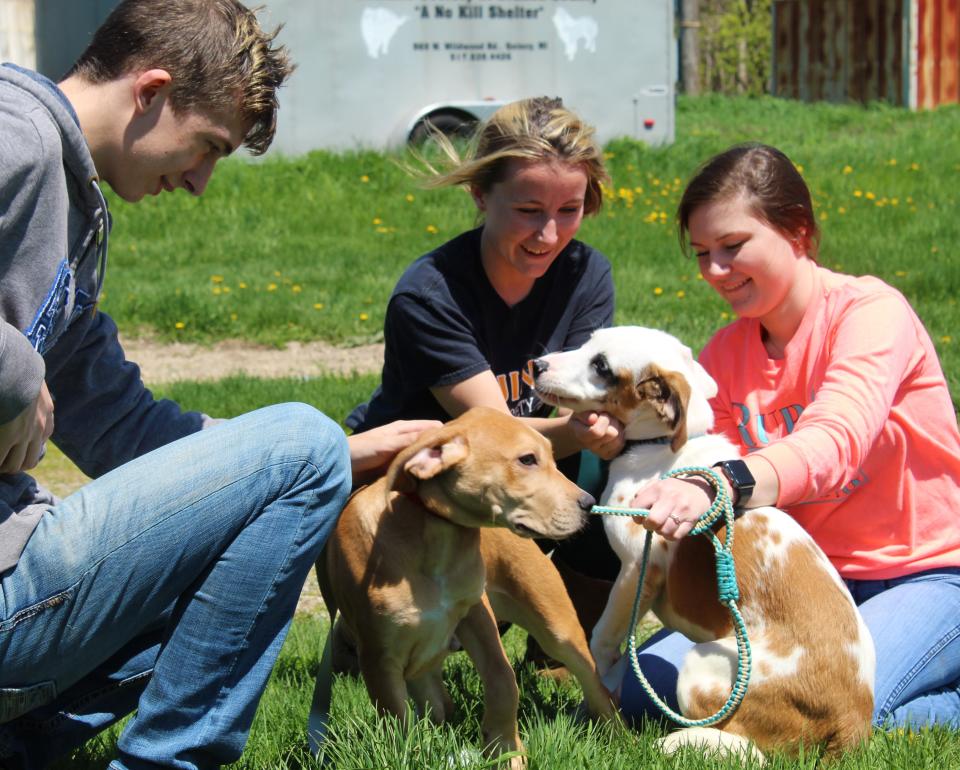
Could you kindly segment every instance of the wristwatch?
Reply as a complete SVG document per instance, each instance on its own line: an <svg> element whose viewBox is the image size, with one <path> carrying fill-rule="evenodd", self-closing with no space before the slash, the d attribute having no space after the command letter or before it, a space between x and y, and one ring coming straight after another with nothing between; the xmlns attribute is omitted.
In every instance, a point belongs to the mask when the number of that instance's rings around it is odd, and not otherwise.
<svg viewBox="0 0 960 770"><path fill-rule="evenodd" d="M744 507L752 496L756 482L746 463L742 460L729 460L716 463L713 467L718 469L730 483L734 496L733 502L734 507Z"/></svg>

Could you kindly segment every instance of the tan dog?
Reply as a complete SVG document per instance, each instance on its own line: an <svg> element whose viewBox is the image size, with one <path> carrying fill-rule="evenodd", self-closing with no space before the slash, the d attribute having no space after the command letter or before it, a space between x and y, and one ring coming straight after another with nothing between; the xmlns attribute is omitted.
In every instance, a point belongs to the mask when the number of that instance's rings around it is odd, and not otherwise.
<svg viewBox="0 0 960 770"><path fill-rule="evenodd" d="M875 660L873 642L844 583L821 549L793 518L774 507L748 509L735 525L734 555L740 592L739 608L746 624L753 655L753 668L746 696L736 712L713 729L696 727L674 733L663 742L668 752L684 744L710 743L736 751L749 751L748 742L762 749L796 750L800 743L823 746L828 754L857 745L870 736ZM640 487L679 467L706 466L737 457L738 451L724 436L707 434L714 422L708 398L716 394L716 383L676 338L656 330L632 327L597 330L580 350L551 354L534 362L537 391L544 401L577 410L603 410L624 422L629 448L611 463L604 505L627 507ZM731 618L718 599L712 546L705 537L689 537L673 542L655 534L639 611L653 610L665 626L680 631L697 643L686 658L679 675L677 694L683 716L699 720L717 712L729 696L736 670L736 649ZM640 518L606 517L605 529L623 565L600 621L593 631L591 646L602 674L613 668L628 630L646 532Z"/></svg>
<svg viewBox="0 0 960 770"><path fill-rule="evenodd" d="M563 538L580 529L594 500L557 471L548 440L515 418L491 409L477 408L424 435L395 458L386 476L355 494L345 508L318 568L325 596L341 612L345 632L352 638L368 693L380 711L404 718L409 695L422 713L428 705L432 717L440 722L451 713L451 703L442 681L442 665L456 638L473 660L484 683L483 737L491 754L524 750L517 729L518 691L515 676L501 644L495 618L524 626L550 654L567 665L582 685L589 708L597 715L611 716L615 710L597 674L585 637L556 568L529 537ZM512 766L524 766L520 756Z"/></svg>

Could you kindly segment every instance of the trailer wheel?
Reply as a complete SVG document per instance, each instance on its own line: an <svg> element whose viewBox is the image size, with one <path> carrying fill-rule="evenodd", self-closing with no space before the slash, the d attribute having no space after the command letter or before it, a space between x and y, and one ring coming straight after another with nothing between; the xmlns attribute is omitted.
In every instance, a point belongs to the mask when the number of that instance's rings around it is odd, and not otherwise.
<svg viewBox="0 0 960 770"><path fill-rule="evenodd" d="M435 130L450 138L464 138L470 136L478 121L474 116L464 112L449 110L432 113L419 120L414 126L409 135L408 142L415 145L422 144L430 135L428 124Z"/></svg>

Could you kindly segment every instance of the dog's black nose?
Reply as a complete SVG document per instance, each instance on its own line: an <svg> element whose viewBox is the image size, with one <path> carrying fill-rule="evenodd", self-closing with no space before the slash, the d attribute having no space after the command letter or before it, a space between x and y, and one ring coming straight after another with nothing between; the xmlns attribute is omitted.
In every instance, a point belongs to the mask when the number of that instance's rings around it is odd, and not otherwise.
<svg viewBox="0 0 960 770"><path fill-rule="evenodd" d="M549 368L549 364L545 360L541 359L535 359L532 363L532 367L534 378L538 377L541 374Z"/></svg>
<svg viewBox="0 0 960 770"><path fill-rule="evenodd" d="M583 492L578 500L579 507L585 512L589 512L596 503L596 501L594 497L588 493Z"/></svg>

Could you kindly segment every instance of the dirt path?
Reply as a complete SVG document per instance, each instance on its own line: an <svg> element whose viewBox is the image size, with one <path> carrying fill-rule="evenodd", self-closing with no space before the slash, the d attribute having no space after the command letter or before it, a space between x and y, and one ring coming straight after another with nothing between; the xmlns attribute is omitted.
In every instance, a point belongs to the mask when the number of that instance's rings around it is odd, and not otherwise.
<svg viewBox="0 0 960 770"><path fill-rule="evenodd" d="M383 362L383 344L379 343L348 348L336 347L324 342L290 343L283 349L252 345L239 340L229 340L210 347L183 343L165 344L142 338L120 339L128 359L140 365L144 381L150 385L178 380L214 380L241 373L256 377L271 378L298 376L315 376L324 374L379 373Z"/></svg>

